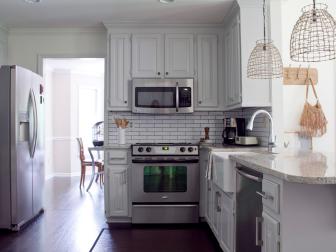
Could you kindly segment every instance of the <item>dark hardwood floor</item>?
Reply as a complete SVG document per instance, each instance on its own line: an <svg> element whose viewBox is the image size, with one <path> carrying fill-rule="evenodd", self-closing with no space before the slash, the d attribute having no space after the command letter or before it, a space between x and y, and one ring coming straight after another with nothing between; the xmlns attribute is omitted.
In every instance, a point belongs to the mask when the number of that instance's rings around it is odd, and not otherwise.
<svg viewBox="0 0 336 252"><path fill-rule="evenodd" d="M124 228L115 228L109 229L105 221L104 212L104 192L96 183L92 186L89 193L79 190L79 178L54 178L47 181L45 187L45 212L37 218L25 228L19 232L0 231L0 251L13 252L66 252L89 251L92 247L101 232L101 235L92 251L97 252L104 251L119 252L180 252L197 251L211 252L219 250L217 245L207 228L203 226L136 226ZM102 228L107 228L102 232Z"/></svg>
<svg viewBox="0 0 336 252"><path fill-rule="evenodd" d="M103 231L92 251L95 252L109 251L118 252L216 252L222 251L215 239L205 225L188 226L184 225L178 226L174 225L170 226L133 226L132 228L118 229L108 229Z"/></svg>
<svg viewBox="0 0 336 252"><path fill-rule="evenodd" d="M30 252L56 252L89 251L100 232L102 228L106 227L104 212L104 195L103 191L98 184L93 184L89 192L79 190L79 177L71 178L53 178L47 181L45 185L45 212L37 218L28 226L18 233L3 231L0 234L0 251L21 252L21 251ZM85 184L88 185L88 177Z"/></svg>

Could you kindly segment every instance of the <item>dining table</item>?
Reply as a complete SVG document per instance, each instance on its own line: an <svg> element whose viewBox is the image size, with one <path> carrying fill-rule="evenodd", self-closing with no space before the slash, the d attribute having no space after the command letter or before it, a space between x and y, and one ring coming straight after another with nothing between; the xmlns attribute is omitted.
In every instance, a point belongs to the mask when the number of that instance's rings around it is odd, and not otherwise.
<svg viewBox="0 0 336 252"><path fill-rule="evenodd" d="M96 173L95 168L95 155L94 157L93 153L96 152L98 153L98 157L100 160L100 153L104 151L104 146L91 146L93 147L88 147L89 154L91 158L92 166L92 172L90 182L86 190L88 192L90 189L94 180L96 175L100 175L101 174L105 172L103 171L99 172L98 170Z"/></svg>

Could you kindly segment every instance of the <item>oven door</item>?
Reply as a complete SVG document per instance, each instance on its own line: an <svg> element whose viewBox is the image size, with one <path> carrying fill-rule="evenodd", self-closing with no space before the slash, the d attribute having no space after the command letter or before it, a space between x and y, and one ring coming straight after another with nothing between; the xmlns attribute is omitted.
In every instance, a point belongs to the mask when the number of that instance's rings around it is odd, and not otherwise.
<svg viewBox="0 0 336 252"><path fill-rule="evenodd" d="M156 161L152 163L150 162L133 161L132 168L132 203L161 203L172 202L176 203L178 202L182 203L193 202L199 202L199 165L198 160L190 160L187 162L180 162L176 161L170 162L167 160L162 160L163 162Z"/></svg>
<svg viewBox="0 0 336 252"><path fill-rule="evenodd" d="M132 112L137 113L152 113L157 114L184 113L189 113L193 112L193 79L133 79L132 100Z"/></svg>

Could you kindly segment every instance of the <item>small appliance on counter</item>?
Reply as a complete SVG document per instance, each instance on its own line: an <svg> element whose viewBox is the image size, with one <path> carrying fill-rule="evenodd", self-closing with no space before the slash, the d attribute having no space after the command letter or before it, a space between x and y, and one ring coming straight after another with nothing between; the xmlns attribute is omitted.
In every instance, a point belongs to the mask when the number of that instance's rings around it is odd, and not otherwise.
<svg viewBox="0 0 336 252"><path fill-rule="evenodd" d="M235 144L239 145L252 146L258 145L258 141L257 137L249 136L237 136L235 140Z"/></svg>
<svg viewBox="0 0 336 252"><path fill-rule="evenodd" d="M245 118L224 118L224 128L222 136L223 136L223 144L228 145L236 145L249 146L258 145L258 139L255 137L250 136L246 136L246 125Z"/></svg>
<svg viewBox="0 0 336 252"><path fill-rule="evenodd" d="M223 138L223 144L225 144L234 145L237 136L245 136L245 119L243 118L224 118L224 128L222 136Z"/></svg>

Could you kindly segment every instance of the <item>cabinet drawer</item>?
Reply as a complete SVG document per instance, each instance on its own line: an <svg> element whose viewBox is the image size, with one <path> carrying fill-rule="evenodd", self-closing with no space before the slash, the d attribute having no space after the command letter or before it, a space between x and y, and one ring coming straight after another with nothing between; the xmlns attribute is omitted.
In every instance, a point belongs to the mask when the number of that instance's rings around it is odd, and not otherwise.
<svg viewBox="0 0 336 252"><path fill-rule="evenodd" d="M107 152L107 158L106 163L109 164L126 164L128 163L127 156L127 151L123 150L112 150Z"/></svg>
<svg viewBox="0 0 336 252"><path fill-rule="evenodd" d="M263 205L276 213L279 213L279 199L280 189L280 185L274 182L270 181L266 179L263 179L262 185L263 193L262 191L263 196L262 203L263 201Z"/></svg>

